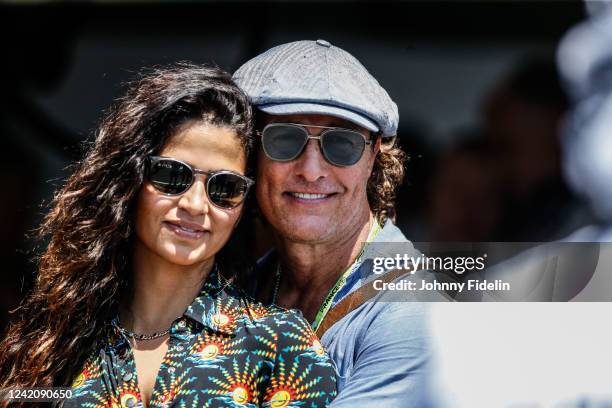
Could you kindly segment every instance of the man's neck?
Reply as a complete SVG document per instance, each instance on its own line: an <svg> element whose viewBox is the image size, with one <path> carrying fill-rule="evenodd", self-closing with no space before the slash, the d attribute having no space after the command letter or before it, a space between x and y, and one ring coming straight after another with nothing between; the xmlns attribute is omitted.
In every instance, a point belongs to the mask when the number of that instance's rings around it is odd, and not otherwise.
<svg viewBox="0 0 612 408"><path fill-rule="evenodd" d="M368 237L371 227L375 221L373 214L369 213L351 230L334 240L329 242L313 244L298 243L277 237L279 258L281 263L281 277L278 293L277 302L280 306L299 309L309 321L314 320L316 314L329 291L337 281L340 276L354 263Z"/></svg>

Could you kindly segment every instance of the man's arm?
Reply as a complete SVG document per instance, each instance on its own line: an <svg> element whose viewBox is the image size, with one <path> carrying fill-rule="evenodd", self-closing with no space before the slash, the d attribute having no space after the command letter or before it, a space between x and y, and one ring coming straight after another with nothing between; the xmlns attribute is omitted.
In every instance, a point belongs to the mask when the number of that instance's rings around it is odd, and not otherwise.
<svg viewBox="0 0 612 408"><path fill-rule="evenodd" d="M334 408L380 407L393 408L428 407L429 403L427 382L430 354L430 339L427 327L427 304L412 302L365 305L371 308L367 314L370 322L356 341L353 366L346 375L345 381L337 397L330 406Z"/></svg>

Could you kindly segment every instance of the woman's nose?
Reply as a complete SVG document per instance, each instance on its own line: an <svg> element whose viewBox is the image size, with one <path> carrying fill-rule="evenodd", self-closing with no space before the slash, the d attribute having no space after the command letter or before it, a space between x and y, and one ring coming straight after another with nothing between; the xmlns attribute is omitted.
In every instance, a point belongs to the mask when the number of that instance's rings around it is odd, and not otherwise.
<svg viewBox="0 0 612 408"><path fill-rule="evenodd" d="M181 196L178 203L178 207L186 211L191 215L207 214L209 205L208 198L206 194L206 184L204 179L197 177L192 186L184 193Z"/></svg>

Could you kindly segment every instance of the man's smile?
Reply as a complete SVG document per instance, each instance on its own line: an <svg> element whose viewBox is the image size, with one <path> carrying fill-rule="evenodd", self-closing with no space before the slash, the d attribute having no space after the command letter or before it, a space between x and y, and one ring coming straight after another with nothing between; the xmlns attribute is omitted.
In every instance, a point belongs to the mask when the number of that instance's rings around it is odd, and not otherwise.
<svg viewBox="0 0 612 408"><path fill-rule="evenodd" d="M336 193L327 194L325 193L316 193L294 192L288 192L287 194L291 195L291 196L299 199L308 200L313 200L324 199L330 197Z"/></svg>

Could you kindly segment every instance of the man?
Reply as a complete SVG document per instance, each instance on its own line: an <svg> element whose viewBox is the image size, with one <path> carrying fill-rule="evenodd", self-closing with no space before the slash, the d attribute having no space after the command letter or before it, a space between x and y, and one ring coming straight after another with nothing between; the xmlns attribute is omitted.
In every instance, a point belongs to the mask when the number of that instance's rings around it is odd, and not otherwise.
<svg viewBox="0 0 612 408"><path fill-rule="evenodd" d="M393 144L399 120L397 107L383 88L353 56L323 40L294 42L273 48L249 61L236 71L233 78L248 95L258 111L258 132L261 137L258 157L256 193L260 208L273 232L276 251L263 258L249 284L251 293L261 300L275 303L283 307L300 309L321 336L321 341L337 365L339 394L332 407L419 407L426 406L426 367L429 358L424 306L418 303L364 301L367 297L360 288L368 289L373 279L372 260L363 255L368 243L403 242L411 246L398 228L393 225L395 189L403 178L404 153ZM361 295L359 300L351 294Z"/></svg>

